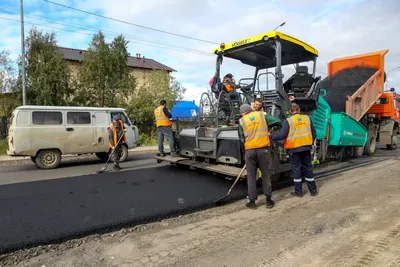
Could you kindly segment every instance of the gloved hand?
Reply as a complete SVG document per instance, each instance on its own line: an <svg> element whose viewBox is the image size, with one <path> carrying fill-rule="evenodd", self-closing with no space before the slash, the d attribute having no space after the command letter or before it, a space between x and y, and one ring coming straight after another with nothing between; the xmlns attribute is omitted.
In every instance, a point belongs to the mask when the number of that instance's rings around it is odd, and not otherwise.
<svg viewBox="0 0 400 267"><path fill-rule="evenodd" d="M122 132L126 133L127 131L127 129L123 129L125 130Z"/></svg>
<svg viewBox="0 0 400 267"><path fill-rule="evenodd" d="M113 150L116 148L113 146L112 149Z"/></svg>

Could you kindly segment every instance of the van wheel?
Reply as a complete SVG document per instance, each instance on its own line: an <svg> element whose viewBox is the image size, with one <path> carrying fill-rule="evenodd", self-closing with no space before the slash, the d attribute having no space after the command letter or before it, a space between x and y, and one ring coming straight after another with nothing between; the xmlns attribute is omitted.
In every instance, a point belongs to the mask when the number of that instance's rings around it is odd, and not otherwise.
<svg viewBox="0 0 400 267"><path fill-rule="evenodd" d="M120 162L123 162L127 160L129 152L128 149L126 145L122 145L122 150Z"/></svg>
<svg viewBox="0 0 400 267"><path fill-rule="evenodd" d="M127 158L129 153L128 150L127 146L126 145L122 145L121 150L122 150L121 154L121 158L120 158L119 162L123 162L126 161ZM107 156L110 156L112 152L112 150L110 150L107 154ZM114 162L113 156L112 158L111 156L110 162Z"/></svg>
<svg viewBox="0 0 400 267"><path fill-rule="evenodd" d="M105 152L100 152L102 153L96 153L96 157L100 159L101 161L106 162L108 159L109 154Z"/></svg>
<svg viewBox="0 0 400 267"><path fill-rule="evenodd" d="M61 153L57 150L41 150L37 155L35 159L35 162L38 167L42 169L53 169L58 167L61 161Z"/></svg>

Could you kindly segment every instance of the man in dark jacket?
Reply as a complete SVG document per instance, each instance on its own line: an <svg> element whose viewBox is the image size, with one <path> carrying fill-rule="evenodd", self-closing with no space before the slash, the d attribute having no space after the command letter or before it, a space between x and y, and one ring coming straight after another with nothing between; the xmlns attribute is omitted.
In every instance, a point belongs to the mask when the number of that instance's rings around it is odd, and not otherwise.
<svg viewBox="0 0 400 267"><path fill-rule="evenodd" d="M281 132L271 134L271 140L281 140L285 139L284 146L289 155L294 175L294 187L295 191L290 194L300 197L303 197L302 186L302 178L304 174L309 190L312 196L316 196L318 194L314 177L311 153L312 146L316 137L316 131L309 116L300 114L300 107L296 104L292 104L291 111L292 116L283 122Z"/></svg>

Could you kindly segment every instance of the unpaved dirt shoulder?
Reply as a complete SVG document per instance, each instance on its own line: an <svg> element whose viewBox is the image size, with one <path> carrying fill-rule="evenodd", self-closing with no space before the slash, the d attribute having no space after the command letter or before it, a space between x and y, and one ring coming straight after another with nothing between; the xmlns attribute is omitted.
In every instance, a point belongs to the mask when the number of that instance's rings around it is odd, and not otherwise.
<svg viewBox="0 0 400 267"><path fill-rule="evenodd" d="M313 199L308 193L302 200L289 195L291 187L275 193L276 207L271 210L266 210L264 198L260 198L258 210L253 211L243 207L244 201L182 217L101 236L95 236L73 241L69 241L61 245L18 252L4 258L3 263L19 262L18 266L187 266L326 266L400 266L400 198L400 161L394 159L343 173L334 177L317 181L321 194ZM39 254L32 258L33 253Z"/></svg>

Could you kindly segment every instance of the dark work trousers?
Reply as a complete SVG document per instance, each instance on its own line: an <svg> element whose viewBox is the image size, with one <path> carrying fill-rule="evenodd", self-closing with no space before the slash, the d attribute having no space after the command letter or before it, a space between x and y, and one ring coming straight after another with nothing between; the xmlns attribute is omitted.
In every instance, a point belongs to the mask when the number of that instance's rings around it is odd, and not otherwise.
<svg viewBox="0 0 400 267"><path fill-rule="evenodd" d="M245 151L245 158L247 173L248 197L250 201L255 201L258 197L256 185L257 175L257 168L259 168L262 173L262 181L263 191L266 197L271 197L272 193L271 183L270 176L271 152L270 147L263 147L265 148L250 149Z"/></svg>
<svg viewBox="0 0 400 267"><path fill-rule="evenodd" d="M313 170L311 153L310 150L300 152L290 153L290 160L291 164L294 174L294 189L297 194L302 195L302 177L304 176L306 182L310 193L316 193L317 188L315 183Z"/></svg>
<svg viewBox="0 0 400 267"><path fill-rule="evenodd" d="M122 155L122 148L121 144L118 144L115 148L114 154L113 155L114 167L119 167L119 162Z"/></svg>

